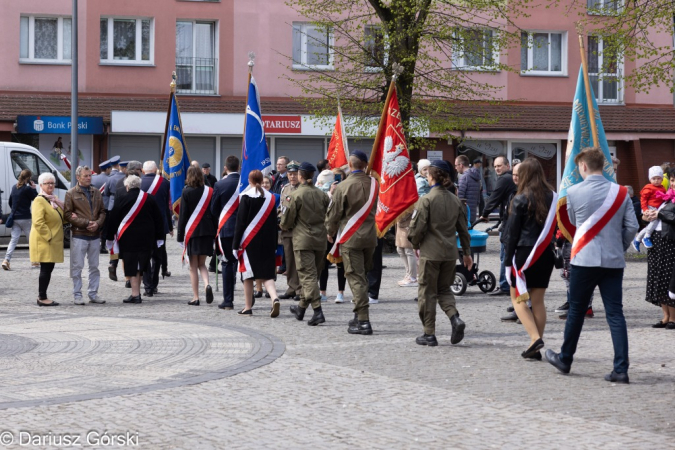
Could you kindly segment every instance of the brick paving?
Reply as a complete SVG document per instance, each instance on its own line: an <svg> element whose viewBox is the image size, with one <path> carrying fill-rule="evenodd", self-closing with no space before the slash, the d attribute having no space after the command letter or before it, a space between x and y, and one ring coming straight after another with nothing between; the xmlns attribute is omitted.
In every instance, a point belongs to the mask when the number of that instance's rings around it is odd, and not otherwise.
<svg viewBox="0 0 675 450"><path fill-rule="evenodd" d="M190 307L185 304L191 299L187 269L180 268L177 243L169 242L171 277L159 282L160 295L147 299L140 305L122 305L121 300L129 294L123 283L102 279L100 296L109 302L104 305L73 306L67 262L56 266L49 294L62 305L54 308L38 308L35 304L38 271L29 269L27 249L16 251L10 272L0 271L0 448L7 430L15 442L7 448L19 448L20 432L47 435L80 434L83 447L102 447L86 441L87 432L136 433L141 448L424 448L624 448L669 447L675 434L672 404L675 392L675 331L653 329L648 326L660 319L660 310L644 301L646 262L630 260L624 283L624 304L629 329L631 386L609 384L601 378L612 369L611 341L600 298L596 294L595 318L587 320L571 375L562 376L546 363L524 361L519 355L529 342L521 325L500 322L509 299L488 297L472 286L458 301L458 308L468 327L462 344L450 346L450 323L439 310L437 333L440 345L434 349L415 345L414 338L422 332L414 300L416 288L399 288L395 282L404 275L399 257L387 254L379 305L370 305L374 336L348 336L346 322L352 317L349 288L345 294L348 303L333 304L336 288L335 271L330 271L329 302L323 304L327 323L315 328L295 320L287 310L293 302L283 300L281 317L269 319L269 299L258 299L253 317L238 317L235 311L219 311L215 304ZM564 302L564 285L555 271L546 302L550 314L545 337L546 348L560 349L564 324L552 310ZM498 270L497 239L490 238L488 252L481 256L481 269ZM35 448L61 448L53 440ZM242 289L238 284L236 306L241 307ZM285 288L284 276L276 284Z"/></svg>

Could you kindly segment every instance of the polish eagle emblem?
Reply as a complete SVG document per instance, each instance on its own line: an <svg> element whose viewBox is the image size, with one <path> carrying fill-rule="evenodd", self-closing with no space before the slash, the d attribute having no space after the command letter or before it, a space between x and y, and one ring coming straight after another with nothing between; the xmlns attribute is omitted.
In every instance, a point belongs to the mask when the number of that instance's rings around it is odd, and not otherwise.
<svg viewBox="0 0 675 450"><path fill-rule="evenodd" d="M393 147L393 140L391 136L386 136L384 144L383 167L383 171L387 176L389 178L393 178L405 172L409 165L410 161L406 156L402 155L404 147L401 143L394 148Z"/></svg>

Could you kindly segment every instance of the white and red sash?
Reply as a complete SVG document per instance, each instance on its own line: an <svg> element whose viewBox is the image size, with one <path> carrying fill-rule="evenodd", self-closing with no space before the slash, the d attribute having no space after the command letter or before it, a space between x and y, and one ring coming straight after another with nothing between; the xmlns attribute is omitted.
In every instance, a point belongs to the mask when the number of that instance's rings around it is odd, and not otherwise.
<svg viewBox="0 0 675 450"><path fill-rule="evenodd" d="M154 179L147 192L151 195L155 196L160 188L161 184L162 177L158 174L157 173Z"/></svg>
<svg viewBox="0 0 675 450"><path fill-rule="evenodd" d="M99 189L100 193L103 194L105 189L105 182Z"/></svg>
<svg viewBox="0 0 675 450"><path fill-rule="evenodd" d="M614 216L624 202L627 195L627 188L611 182L607 196L600 207L585 221L577 229L574 238L571 253L571 260L595 237Z"/></svg>
<svg viewBox="0 0 675 450"><path fill-rule="evenodd" d="M224 252L219 236L221 230L230 217L235 213L240 203L238 189L235 189L231 197L227 202L224 207L219 216L218 227L216 236L216 240L221 253L221 258L224 257Z"/></svg>
<svg viewBox="0 0 675 450"><path fill-rule="evenodd" d="M350 218L343 229L339 231L334 244L327 257L328 260L335 263L341 261L340 250L340 246L349 240L352 236L366 220L369 215L375 200L377 189L377 183L375 179L371 177L371 187L368 200L355 215Z"/></svg>
<svg viewBox="0 0 675 450"><path fill-rule="evenodd" d="M275 208L275 202L274 197L269 191L264 191L265 200L262 207L245 230L242 236L239 249L234 249L233 252L239 263L238 272L242 273L243 279L247 279L254 276L250 263L246 248L260 230L267 218ZM247 191L254 188L249 188L240 195L246 195Z"/></svg>
<svg viewBox="0 0 675 450"><path fill-rule="evenodd" d="M182 263L184 264L189 241L196 228L200 222L202 217L210 206L211 196L212 198L213 189L205 185L203 192L199 202L190 217L186 226L186 230L183 244L184 246L182 256Z"/></svg>
<svg viewBox="0 0 675 450"><path fill-rule="evenodd" d="M516 301L527 301L529 297L524 271L535 264L542 254L549 249L549 248L556 225L556 208L558 197L557 193L553 192L553 199L543 228L539 236L524 265L518 269L516 265L516 258L514 254L512 265L512 272L516 279Z"/></svg>
<svg viewBox="0 0 675 450"><path fill-rule="evenodd" d="M122 236L131 224L135 219L146 201L148 194L142 191L139 191L139 194L135 202L132 207L126 215L121 222L119 226L113 242L112 248L110 250L111 255L118 254L119 252L119 247L118 243Z"/></svg>

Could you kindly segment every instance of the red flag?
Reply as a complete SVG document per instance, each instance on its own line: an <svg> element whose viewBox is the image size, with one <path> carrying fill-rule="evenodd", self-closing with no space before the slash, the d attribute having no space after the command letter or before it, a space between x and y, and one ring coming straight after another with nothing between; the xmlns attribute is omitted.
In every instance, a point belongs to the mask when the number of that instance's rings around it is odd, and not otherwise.
<svg viewBox="0 0 675 450"><path fill-rule="evenodd" d="M339 168L348 165L347 157L348 151L348 147L346 138L346 134L344 131L344 124L340 107L338 106L338 113L334 129L329 146L328 145L327 158L331 168Z"/></svg>
<svg viewBox="0 0 675 450"><path fill-rule="evenodd" d="M376 177L380 183L380 189L375 221L378 233L378 237L382 237L391 226L395 224L399 217L410 210L418 199L418 195L412 166L404 135L396 89L394 80L392 81L371 155L369 164L372 176Z"/></svg>

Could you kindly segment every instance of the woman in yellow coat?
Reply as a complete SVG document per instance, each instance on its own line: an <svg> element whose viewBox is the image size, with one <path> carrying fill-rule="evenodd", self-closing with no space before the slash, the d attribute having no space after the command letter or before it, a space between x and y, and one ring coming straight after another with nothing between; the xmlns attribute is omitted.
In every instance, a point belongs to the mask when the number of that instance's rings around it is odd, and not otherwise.
<svg viewBox="0 0 675 450"><path fill-rule="evenodd" d="M39 295L37 301L38 306L55 306L60 304L47 298L47 290L55 264L64 262L64 244L63 225L64 221L63 202L54 195L55 183L55 176L50 173L44 173L39 176L38 182L41 189L41 194L33 200L31 209L32 217L32 223L29 241L30 260L34 263L40 263L39 286Z"/></svg>

